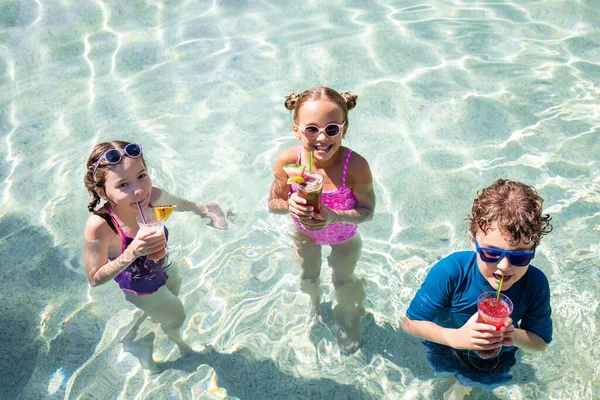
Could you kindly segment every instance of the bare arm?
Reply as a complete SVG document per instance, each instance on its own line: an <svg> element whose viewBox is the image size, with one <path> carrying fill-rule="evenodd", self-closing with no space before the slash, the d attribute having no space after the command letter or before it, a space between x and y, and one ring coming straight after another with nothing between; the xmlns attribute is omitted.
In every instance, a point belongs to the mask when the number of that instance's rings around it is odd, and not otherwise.
<svg viewBox="0 0 600 400"><path fill-rule="evenodd" d="M420 321L410 320L408 317L404 319L402 326L405 331L410 334L437 343L459 349L488 350L501 346L515 346L525 350L536 351L544 351L547 345L542 338L532 332L521 329L515 329L510 318L500 332L496 331L495 327L491 325L476 322L477 318L477 312L460 329L454 329L444 328L430 321Z"/></svg>
<svg viewBox="0 0 600 400"><path fill-rule="evenodd" d="M84 264L88 281L92 287L98 286L110 281L131 264L137 257L132 250L128 248L118 257L112 261L104 263L100 260L103 246L101 242L97 240L90 240L84 239Z"/></svg>
<svg viewBox="0 0 600 400"><path fill-rule="evenodd" d="M287 175L283 170L284 165L296 162L296 148L292 147L284 150L279 154L274 166L274 179L271 186L268 205L269 207L269 211L276 214L285 214L289 213L288 195L291 186L287 184Z"/></svg>
<svg viewBox="0 0 600 400"><path fill-rule="evenodd" d="M402 326L405 331L411 335L420 337L426 340L458 349L489 350L503 346L512 346L512 341L510 336L505 337L503 332L497 331L495 327L491 325L476 322L477 318L477 312L460 328L456 329L446 328L442 327L431 321L424 321L412 320L407 317L404 320Z"/></svg>
<svg viewBox="0 0 600 400"><path fill-rule="evenodd" d="M368 162L363 157L356 153L353 153L348 170L347 180L358 202L356 207L350 210L344 211L340 211L328 210L333 223L334 222L343 222L357 224L372 220L376 203L376 199L373 187L373 179Z"/></svg>
<svg viewBox="0 0 600 400"><path fill-rule="evenodd" d="M130 245L123 253L111 261L107 261L111 239L115 234L105 221L96 215L93 215L89 217L84 230L84 266L87 278L91 286L95 287L103 284L111 280L130 265L138 256L149 254L160 250L164 248L166 243L163 235L157 235L153 232L146 233L142 235L138 235Z"/></svg>
<svg viewBox="0 0 600 400"><path fill-rule="evenodd" d="M518 328L514 328L512 324L512 319L510 319L505 328L505 334L509 335L512 339L512 345L524 350L535 351L543 351L547 348L547 343L539 336L533 332Z"/></svg>
<svg viewBox="0 0 600 400"><path fill-rule="evenodd" d="M201 216L204 217L202 210L202 205L192 202L169 193L165 190L161 188L157 187L153 187L150 202L154 205L172 205L176 206L174 211L179 212L192 212Z"/></svg>
<svg viewBox="0 0 600 400"><path fill-rule="evenodd" d="M407 316L402 323L402 328L411 335L425 339L429 341L448 346L453 347L452 342L453 329L444 328L430 321L424 321L410 320Z"/></svg>
<svg viewBox="0 0 600 400"><path fill-rule="evenodd" d="M182 212L192 212L203 218L210 218L214 227L223 230L228 228L227 219L224 212L217 203L211 202L204 204L199 204L176 196L169 193L163 189L157 187L153 187L153 191L150 202L155 205L176 205L175 211Z"/></svg>
<svg viewBox="0 0 600 400"><path fill-rule="evenodd" d="M280 214L286 214L289 212L289 208L288 201L282 198L280 194L285 191L285 186L290 186L285 183L280 182L276 176L271 186L268 206L271 213Z"/></svg>
<svg viewBox="0 0 600 400"><path fill-rule="evenodd" d="M515 346L525 350L538 351L543 351L547 348L547 343L539 336L532 332L521 329L515 329L512 337L514 345Z"/></svg>

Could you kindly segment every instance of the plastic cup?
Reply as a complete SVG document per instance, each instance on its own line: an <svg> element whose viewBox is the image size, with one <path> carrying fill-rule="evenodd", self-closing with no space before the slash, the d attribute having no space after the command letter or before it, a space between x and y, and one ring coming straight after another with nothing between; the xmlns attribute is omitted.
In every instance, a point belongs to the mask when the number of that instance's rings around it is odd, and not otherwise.
<svg viewBox="0 0 600 400"><path fill-rule="evenodd" d="M321 204L323 185L324 177L319 173L310 173L304 172L304 182L300 184L295 184L298 196L306 200L308 205L313 207L314 214L319 214L321 210Z"/></svg>
<svg viewBox="0 0 600 400"><path fill-rule="evenodd" d="M156 232L156 236L157 235L165 237L164 229L164 225L162 221L158 220L153 216L146 215L146 223L143 222L141 216L137 216L136 219L139 227L140 233L152 232ZM147 255L147 259L152 260L159 260L164 258L167 255L166 248L161 250Z"/></svg>
<svg viewBox="0 0 600 400"><path fill-rule="evenodd" d="M513 303L506 295L500 294L497 303L496 300L496 292L485 292L480 295L477 300L478 316L477 322L492 325L496 328L497 331L503 327L505 322L509 317L513 310ZM480 357L485 359L492 358L498 355L502 347L500 347L489 350L475 350L474 352Z"/></svg>

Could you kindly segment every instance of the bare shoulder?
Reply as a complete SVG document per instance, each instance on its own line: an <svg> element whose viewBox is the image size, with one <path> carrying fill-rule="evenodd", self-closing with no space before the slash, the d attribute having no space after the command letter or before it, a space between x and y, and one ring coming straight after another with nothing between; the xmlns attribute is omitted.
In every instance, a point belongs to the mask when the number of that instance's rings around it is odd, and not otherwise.
<svg viewBox="0 0 600 400"><path fill-rule="evenodd" d="M152 189L150 197L150 203L156 203L161 196L163 191L162 190L160 187L153 186Z"/></svg>
<svg viewBox="0 0 600 400"><path fill-rule="evenodd" d="M368 161L361 155L357 152L353 151L348 164L347 176L347 180L353 185L372 184L372 177L370 167Z"/></svg>
<svg viewBox="0 0 600 400"><path fill-rule="evenodd" d="M287 148L281 151L278 155L275 163L275 167L282 167L283 165L295 163L297 162L297 156L298 152L297 147L293 147Z"/></svg>
<svg viewBox="0 0 600 400"><path fill-rule="evenodd" d="M95 241L100 240L111 237L114 234L111 228L106 221L101 217L97 215L93 214L88 217L85 225L84 232L84 239L87 241Z"/></svg>

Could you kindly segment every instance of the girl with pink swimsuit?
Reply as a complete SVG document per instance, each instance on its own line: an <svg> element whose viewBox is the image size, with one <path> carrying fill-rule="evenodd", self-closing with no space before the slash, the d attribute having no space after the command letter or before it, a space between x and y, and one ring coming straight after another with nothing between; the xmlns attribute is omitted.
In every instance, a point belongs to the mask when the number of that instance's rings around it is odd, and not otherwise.
<svg viewBox="0 0 600 400"><path fill-rule="evenodd" d="M294 235L294 255L302 269L301 289L311 296L311 315L320 322L320 298L319 279L322 262L321 251L323 245L331 245L331 253L327 261L333 272L333 281L340 307L351 307L341 314L353 314L354 323L340 328L340 332L334 332L338 338L345 338L347 352L356 350L360 337L360 316L365 313L361 304L364 299L364 284L352 275L361 254L362 242L357 230L358 224L372 219L375 203L371 172L366 158L341 145L349 126L348 111L355 107L357 96L347 92L341 93L327 87L315 87L300 94L295 92L286 98L285 107L293 113L293 133L302 144L282 150L274 165L274 178L269 199L269 211L278 214L290 213L297 229ZM312 171L320 173L324 178L321 211L316 215L305 199L301 198L287 182L288 178L282 167L287 164L301 164L308 165L311 151L313 155Z"/></svg>
<svg viewBox="0 0 600 400"><path fill-rule="evenodd" d="M161 328L183 353L191 349L182 339L180 331L186 316L179 294L182 281L174 269L166 270L166 259L146 264L147 256L165 249L168 232L164 227L164 232L140 230L136 221L140 209L157 205L176 205L175 211L188 211L211 219L213 227L227 229L227 221L221 208L215 202L202 205L174 196L153 184L147 172L141 145L122 141L98 143L93 149L87 161L84 183L91 199L87 209L91 212L84 229L84 247L83 256L86 275L91 286L95 287L115 280L123 291L126 300L143 312L123 340L124 348L138 358L143 368L158 372L158 368L152 356L154 332L139 340L135 340L139 326L149 316L160 324Z"/></svg>

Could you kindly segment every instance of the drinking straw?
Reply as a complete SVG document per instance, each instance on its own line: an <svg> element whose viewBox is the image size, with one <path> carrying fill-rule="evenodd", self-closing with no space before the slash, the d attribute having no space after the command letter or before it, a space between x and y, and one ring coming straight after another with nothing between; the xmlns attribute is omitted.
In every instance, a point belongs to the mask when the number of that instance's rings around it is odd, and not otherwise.
<svg viewBox="0 0 600 400"><path fill-rule="evenodd" d="M145 218L144 214L140 205L140 203L136 203L139 212L143 223L146 224L147 222Z"/></svg>
<svg viewBox="0 0 600 400"><path fill-rule="evenodd" d="M504 275L503 277L502 275L497 289L496 299L495 297L495 302L499 302L498 301L500 295L500 292L502 287Z"/></svg>
<svg viewBox="0 0 600 400"><path fill-rule="evenodd" d="M313 152L311 151L309 154L309 174L312 173L313 156Z"/></svg>

